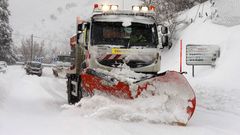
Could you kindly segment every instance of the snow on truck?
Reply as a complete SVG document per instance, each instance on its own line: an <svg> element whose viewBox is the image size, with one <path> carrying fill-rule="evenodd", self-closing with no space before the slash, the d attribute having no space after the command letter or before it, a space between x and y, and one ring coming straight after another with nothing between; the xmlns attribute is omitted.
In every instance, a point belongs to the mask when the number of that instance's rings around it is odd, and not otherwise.
<svg viewBox="0 0 240 135"><path fill-rule="evenodd" d="M167 71L162 73L158 73L161 67L161 48L169 46L168 37L168 30L166 26L161 26L161 35L158 34L157 24L155 20L154 6L147 7L143 6L133 6L131 10L120 10L117 5L107 5L95 4L92 17L87 21L77 19L77 35L71 38L70 42L72 50L73 66L67 75L68 80L67 85L68 100L69 104L74 104L80 101L83 96L92 96L96 92L101 91L120 98L133 99L140 97L145 98L153 96L160 95L164 97L164 108L172 114L168 117L174 118L167 122L170 124L186 125L189 120L192 116L194 112L196 104L196 100L194 92L186 79L181 73L174 71ZM159 42L159 36L161 36L161 40Z"/></svg>

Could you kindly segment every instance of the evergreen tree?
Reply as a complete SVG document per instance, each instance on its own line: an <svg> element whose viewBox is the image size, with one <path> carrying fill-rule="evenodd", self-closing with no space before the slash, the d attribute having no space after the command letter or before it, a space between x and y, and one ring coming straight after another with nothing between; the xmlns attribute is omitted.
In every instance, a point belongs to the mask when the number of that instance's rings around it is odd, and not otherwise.
<svg viewBox="0 0 240 135"><path fill-rule="evenodd" d="M8 0L0 0L0 61L5 61L11 64L15 62L15 59L12 48L11 49L12 43L12 30L9 24L9 20L10 12L8 9Z"/></svg>

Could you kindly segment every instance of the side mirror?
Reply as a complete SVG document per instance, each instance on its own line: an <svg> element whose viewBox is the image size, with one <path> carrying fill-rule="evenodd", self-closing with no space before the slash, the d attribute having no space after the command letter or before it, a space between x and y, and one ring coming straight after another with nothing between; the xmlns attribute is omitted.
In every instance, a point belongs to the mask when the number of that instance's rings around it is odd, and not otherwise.
<svg viewBox="0 0 240 135"><path fill-rule="evenodd" d="M78 24L77 29L77 44L80 44L78 43L82 44L85 49L87 49L87 43L86 38L87 40L87 34L86 34L88 29L90 29L90 23L89 22L85 22L81 24Z"/></svg>
<svg viewBox="0 0 240 135"><path fill-rule="evenodd" d="M89 29L90 29L90 23L88 22L83 22L85 23L77 24L77 42L79 40L80 36L84 31L84 30Z"/></svg>
<svg viewBox="0 0 240 135"><path fill-rule="evenodd" d="M164 34L168 34L168 28L169 27L163 26L161 28L161 33Z"/></svg>
<svg viewBox="0 0 240 135"><path fill-rule="evenodd" d="M82 26L83 28L83 24L77 24L77 35L76 33L77 37L77 44L79 44L79 40L83 30Z"/></svg>

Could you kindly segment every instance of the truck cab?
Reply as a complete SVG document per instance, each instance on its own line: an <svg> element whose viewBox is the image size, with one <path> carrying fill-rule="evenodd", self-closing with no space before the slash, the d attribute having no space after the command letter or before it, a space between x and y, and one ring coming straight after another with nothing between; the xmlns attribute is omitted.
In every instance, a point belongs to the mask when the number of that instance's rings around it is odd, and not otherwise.
<svg viewBox="0 0 240 135"><path fill-rule="evenodd" d="M80 48L83 49L85 56L85 65L91 68L98 68L111 71L111 69L120 67L126 65L136 72L153 73L157 73L160 69L161 57L160 52L160 48L162 48L162 43L159 42L159 37L157 28L157 24L154 18L155 14L152 7L145 7L133 6L131 10L118 10L118 5L95 5L94 8L93 14L89 21L79 21L85 23L80 23L78 30L82 34L79 34L78 40L81 44Z"/></svg>
<svg viewBox="0 0 240 135"><path fill-rule="evenodd" d="M35 61L28 61L25 66L25 68L27 75L31 74L34 75L38 75L39 77L42 76L43 68L42 63Z"/></svg>

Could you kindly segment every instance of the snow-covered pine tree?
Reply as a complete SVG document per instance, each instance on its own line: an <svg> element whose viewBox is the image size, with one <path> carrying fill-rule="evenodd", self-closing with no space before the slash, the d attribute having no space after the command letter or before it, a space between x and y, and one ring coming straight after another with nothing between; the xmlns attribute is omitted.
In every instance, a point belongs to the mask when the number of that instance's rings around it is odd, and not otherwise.
<svg viewBox="0 0 240 135"><path fill-rule="evenodd" d="M9 24L9 20L10 12L8 9L8 0L0 0L0 61L5 61L11 64L15 62L15 58L11 47L12 45L12 30Z"/></svg>

